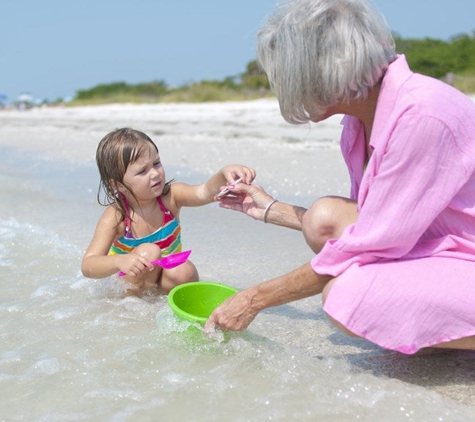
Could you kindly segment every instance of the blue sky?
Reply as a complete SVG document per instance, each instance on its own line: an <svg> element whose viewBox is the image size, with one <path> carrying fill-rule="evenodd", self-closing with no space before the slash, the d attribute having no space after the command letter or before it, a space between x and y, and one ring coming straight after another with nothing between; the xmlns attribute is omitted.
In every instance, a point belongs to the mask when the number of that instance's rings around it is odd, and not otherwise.
<svg viewBox="0 0 475 422"><path fill-rule="evenodd" d="M242 73L248 62L254 59L255 33L267 15L271 12L279 0L41 0L2 0L0 6L0 93L7 94L12 101L22 92L30 92L33 96L50 100L74 95L77 90L90 88L98 84L120 81L135 83L162 80L173 87L205 79L218 79ZM393 31L404 37L447 39L461 33L472 34L475 29L475 0L373 0L374 4L382 11Z"/></svg>

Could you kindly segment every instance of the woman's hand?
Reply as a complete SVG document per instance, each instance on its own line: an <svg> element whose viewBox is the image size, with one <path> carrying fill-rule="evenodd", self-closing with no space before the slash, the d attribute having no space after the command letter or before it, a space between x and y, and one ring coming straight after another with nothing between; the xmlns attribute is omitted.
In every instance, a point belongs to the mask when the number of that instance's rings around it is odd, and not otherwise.
<svg viewBox="0 0 475 422"><path fill-rule="evenodd" d="M254 319L258 313L258 311L251 308L251 300L248 289L234 295L217 308L213 312L205 324L204 329L205 332L210 332L214 330L218 327L226 331L244 331Z"/></svg>
<svg viewBox="0 0 475 422"><path fill-rule="evenodd" d="M242 183L240 183L233 186L229 186L230 192L228 195L216 199L220 202L220 207L242 212L257 220L263 220L265 208L274 200L271 196L267 194L261 186L255 185L249 185Z"/></svg>

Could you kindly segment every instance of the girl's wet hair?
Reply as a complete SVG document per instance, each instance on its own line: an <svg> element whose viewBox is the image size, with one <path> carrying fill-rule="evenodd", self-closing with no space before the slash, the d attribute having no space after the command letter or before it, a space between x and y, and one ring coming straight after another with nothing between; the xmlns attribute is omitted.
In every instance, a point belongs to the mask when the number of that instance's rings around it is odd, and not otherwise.
<svg viewBox="0 0 475 422"><path fill-rule="evenodd" d="M126 218L127 211L123 196L116 190L115 185L119 183L126 187L133 194L133 193L123 181L124 176L129 165L135 163L139 158L148 152L151 145L158 153L158 149L156 145L149 136L140 131L128 128L121 128L108 133L100 142L97 148L96 155L96 161L100 176L100 183L97 195L98 202L102 205L111 205L117 208L121 215L121 222ZM171 181L166 183L163 194L168 193ZM104 195L100 195L103 191Z"/></svg>

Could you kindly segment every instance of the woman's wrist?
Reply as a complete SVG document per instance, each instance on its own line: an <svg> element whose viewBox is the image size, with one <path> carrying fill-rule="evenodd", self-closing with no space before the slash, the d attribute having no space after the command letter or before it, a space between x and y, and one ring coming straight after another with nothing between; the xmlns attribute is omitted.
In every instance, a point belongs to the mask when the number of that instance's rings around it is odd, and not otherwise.
<svg viewBox="0 0 475 422"><path fill-rule="evenodd" d="M263 218L264 223L267 223L267 219L270 209L278 200L277 199L273 199L271 202L270 201L266 207L265 206Z"/></svg>
<svg viewBox="0 0 475 422"><path fill-rule="evenodd" d="M307 210L304 208L289 204L270 198L263 204L267 203L259 217L263 222L272 224L297 230L302 230L302 218ZM275 204L278 202L277 208Z"/></svg>

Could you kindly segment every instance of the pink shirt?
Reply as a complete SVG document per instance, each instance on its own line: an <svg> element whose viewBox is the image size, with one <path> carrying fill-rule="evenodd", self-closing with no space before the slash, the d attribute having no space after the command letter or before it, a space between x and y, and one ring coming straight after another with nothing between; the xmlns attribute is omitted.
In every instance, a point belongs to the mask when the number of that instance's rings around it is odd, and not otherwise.
<svg viewBox="0 0 475 422"><path fill-rule="evenodd" d="M475 104L465 95L440 81L411 72L403 54L389 66L382 82L370 142L372 156L364 171L365 146L364 129L360 120L350 116L343 118L344 127L341 138L341 150L349 170L351 182L351 198L357 199L359 216L357 223L348 227L339 239L328 241L320 253L310 262L315 272L337 276L354 264L362 265L384 260L408 259L429 256L444 256L475 261Z"/></svg>

